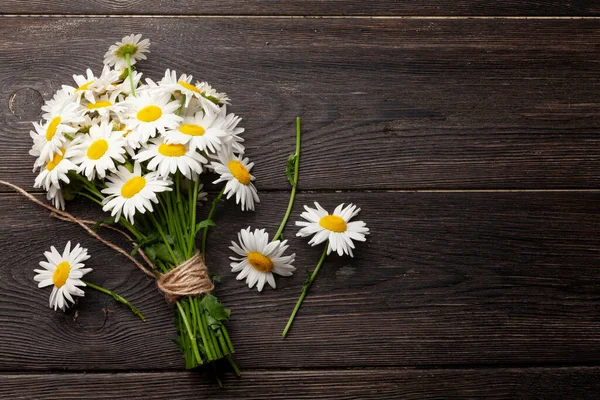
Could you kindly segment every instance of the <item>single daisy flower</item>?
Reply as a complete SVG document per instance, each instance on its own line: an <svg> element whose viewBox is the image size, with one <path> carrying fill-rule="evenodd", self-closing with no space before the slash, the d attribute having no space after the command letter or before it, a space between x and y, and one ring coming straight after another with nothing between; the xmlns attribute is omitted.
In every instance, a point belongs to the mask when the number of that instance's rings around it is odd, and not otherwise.
<svg viewBox="0 0 600 400"><path fill-rule="evenodd" d="M86 249L77 244L71 251L71 242L69 241L66 246L62 255L52 246L51 251L43 253L48 261L42 261L38 264L44 269L34 269L37 274L34 278L40 288L53 285L53 289L50 295L49 302L49 306L55 310L60 309L64 311L69 304L74 302L73 296L84 296L84 291L77 286L85 287L87 285L80 279L86 274L93 270L90 268L84 268L85 264L83 262L90 258Z"/></svg>
<svg viewBox="0 0 600 400"><path fill-rule="evenodd" d="M123 122L131 132L128 135L128 141L136 148L147 142L149 138L155 137L158 131L164 135L167 129L175 129L183 119L174 113L179 107L178 101L170 101L170 95L156 95L146 92L140 94L136 97L131 97L126 102L127 109L123 114Z"/></svg>
<svg viewBox="0 0 600 400"><path fill-rule="evenodd" d="M153 172L146 174L142 174L141 165L136 162L132 173L124 166L119 166L115 174L107 176L106 188L101 192L108 195L103 201L103 211L111 211L111 215L118 221L122 215L133 224L136 210L144 215L146 210L153 212L152 202L158 203L157 193L172 190L171 185L172 181L160 177L157 172Z"/></svg>
<svg viewBox="0 0 600 400"><path fill-rule="evenodd" d="M297 221L295 225L304 227L297 233L297 236L306 237L314 234L315 236L308 242L313 246L329 240L327 255L332 251L337 252L340 256L347 254L353 257L352 249L355 248L353 240L365 242L365 235L369 235L369 230L363 221L358 221L348 222L361 211L355 205L351 204L344 208L344 204L337 206L331 215L315 201L316 210L304 205L305 211L300 216L308 221Z"/></svg>
<svg viewBox="0 0 600 400"><path fill-rule="evenodd" d="M200 89L202 96L208 100L214 103L223 105L224 104L230 104L230 100L226 93L222 92L217 92L211 85L206 82L203 82L197 85L198 89Z"/></svg>
<svg viewBox="0 0 600 400"><path fill-rule="evenodd" d="M85 175L87 179L91 181L98 177L101 179L105 178L107 171L116 172L116 163L125 163L126 160L124 156L125 152L126 140L121 133L112 131L113 124L105 120L99 125L92 125L89 131L89 135L82 135L80 143L74 148L72 160L78 167L77 172Z"/></svg>
<svg viewBox="0 0 600 400"><path fill-rule="evenodd" d="M67 175L69 171L77 170L77 166L72 162L71 158L73 157L75 144L71 142L64 147L59 149L53 156L51 160L47 162L35 179L34 186L36 188L42 188L49 190L51 185L59 187L61 181L67 184L71 181L70 180Z"/></svg>
<svg viewBox="0 0 600 400"><path fill-rule="evenodd" d="M250 163L248 158L242 159L242 155L234 155L232 149L225 145L218 154L218 161L212 161L211 165L215 172L221 176L213 182L215 184L223 181L227 181L224 192L227 196L227 200L235 194L236 198L236 203L240 205L242 210L254 210L254 202L260 202L255 186L252 182L256 178L249 173L255 163Z"/></svg>
<svg viewBox="0 0 600 400"><path fill-rule="evenodd" d="M54 108L44 115L48 117L46 122L42 123L33 122L34 131L30 131L30 135L33 141L33 145L30 154L40 158L36 163L38 166L52 159L54 153L58 152L59 148L63 147L67 141L66 135L74 135L78 130L72 126L84 121L83 110L78 103L68 103L60 109Z"/></svg>
<svg viewBox="0 0 600 400"><path fill-rule="evenodd" d="M118 115L124 112L126 109L122 102L118 102L118 98L120 94L117 90L109 94L105 94L95 98L95 102L88 102L85 106L89 113L97 112L99 116L104 117L109 116L111 112Z"/></svg>
<svg viewBox="0 0 600 400"><path fill-rule="evenodd" d="M272 288L276 288L276 285L273 273L283 276L291 276L295 268L292 264L295 260L295 254L288 256L283 255L289 246L286 245L287 241L282 242L278 240L269 243L269 236L264 229L251 231L249 226L247 229L242 229L238 234L239 245L232 241L232 245L228 248L242 257L229 257L233 261L237 261L230 264L234 273L239 272L236 279L239 280L246 278L246 282L251 289L256 283L259 293L263 288L267 281Z"/></svg>
<svg viewBox="0 0 600 400"><path fill-rule="evenodd" d="M167 143L176 143L189 145L191 151L197 150L215 153L220 150L222 144L227 136L227 132L220 128L222 122L219 121L219 114L208 111L207 112L199 111L192 117L186 117L180 125L175 129L167 131L165 136Z"/></svg>
<svg viewBox="0 0 600 400"><path fill-rule="evenodd" d="M49 200L50 200L55 208L62 210L65 210L65 200L60 187L52 185L47 189L46 197L48 201Z"/></svg>
<svg viewBox="0 0 600 400"><path fill-rule="evenodd" d="M76 86L63 85L63 90L73 95L78 102L83 97L91 103L96 103L95 97L106 92L113 82L119 79L119 72L111 69L106 66L103 69L102 74L98 77L95 76L91 69L88 68L85 75L73 75Z"/></svg>
<svg viewBox="0 0 600 400"><path fill-rule="evenodd" d="M164 142L164 138L157 138L151 140L148 146L132 158L141 162L150 160L146 168L152 171L158 171L159 175L165 178L179 170L186 178L195 180L198 174L201 174L203 170L202 164L206 163L209 161L198 153L192 150L187 146L183 144L169 144Z"/></svg>
<svg viewBox="0 0 600 400"><path fill-rule="evenodd" d="M237 126L242 118L232 113L227 114L226 106L224 104L219 111L219 117L215 121L214 128L223 131L227 134L224 141L230 145L235 153L244 153L245 148L241 143L245 141L239 135L245 131L245 129Z"/></svg>
<svg viewBox="0 0 600 400"><path fill-rule="evenodd" d="M185 102L184 106L188 107L193 97L197 98L201 100L201 90L196 83L196 85L192 84L193 77L191 75L183 74L178 78L175 70L166 69L164 76L158 84L157 89L170 94L181 93L181 95L185 97Z"/></svg>
<svg viewBox="0 0 600 400"><path fill-rule="evenodd" d="M41 108L44 113L42 117L47 120L52 120L52 115L59 115L61 110L70 104L78 102L75 98L72 93L64 89L60 89L54 94L52 99L45 102L45 103Z"/></svg>
<svg viewBox="0 0 600 400"><path fill-rule="evenodd" d="M139 60L144 60L148 57L143 53L149 53L150 42L149 39L140 40L143 35L139 34L136 35L132 34L127 36L126 36L119 42L110 46L104 57L104 65L113 66L117 70L127 67L126 56L129 55L130 59L130 64L133 65Z"/></svg>

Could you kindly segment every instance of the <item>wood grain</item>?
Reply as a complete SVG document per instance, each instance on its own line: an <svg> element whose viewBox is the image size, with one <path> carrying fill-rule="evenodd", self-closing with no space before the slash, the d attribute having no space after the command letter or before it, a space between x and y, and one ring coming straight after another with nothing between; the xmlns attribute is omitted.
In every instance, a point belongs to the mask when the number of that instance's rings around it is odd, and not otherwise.
<svg viewBox="0 0 600 400"><path fill-rule="evenodd" d="M321 249L309 247L304 239L294 238L295 226L286 230L298 269L293 278L277 279L278 290L250 291L229 272L227 247L239 229L249 225L274 231L287 205L286 193L264 193L257 213L242 213L229 203L215 218L219 228L210 236L208 266L223 277L215 292L233 312L229 327L240 367L247 369L427 366L565 364L594 364L600 361L600 329L598 283L600 279L598 193L390 193L300 193L292 218L296 221L302 205L316 200L330 210L338 203L352 201L363 207L360 217L374 230L367 243L358 246L355 259L329 257L286 340L279 337L307 274L318 258ZM50 219L45 211L12 195L1 195L0 200L0 293L0 371L97 370L181 370L183 363L173 343L172 313L150 280L126 260L84 234L78 227ZM91 292L67 315L47 309L48 291L35 288L32 271L50 245L64 246L68 239L82 242L92 253L90 281L114 289L132 301L148 317L145 324L104 295ZM79 215L101 215L77 202L71 210Z"/></svg>
<svg viewBox="0 0 600 400"><path fill-rule="evenodd" d="M39 115L39 99L32 91L47 99L74 74L92 66L97 72L108 44L131 32L139 32L153 40L151 59L140 67L148 77L158 78L166 67L191 73L228 92L234 100L233 111L243 116L249 156L257 163L255 170L260 190L288 189L283 167L294 146L294 118L301 115L304 127L301 188L305 190L426 189L532 189L600 187L600 140L597 133L599 117L597 66L600 60L595 44L600 43L600 20L390 20L193 18L2 18L0 37L0 177L29 188L35 176L31 173L32 158L28 155L32 115Z"/></svg>
<svg viewBox="0 0 600 400"><path fill-rule="evenodd" d="M96 399L133 398L156 399L174 398L181 399L216 398L225 400L254 398L267 399L407 399L535 399L583 399L600 390L600 367L578 367L574 368L486 369L478 370L362 370L290 371L256 371L244 372L241 379L225 379L226 389L220 389L214 384L193 373L170 373L86 374L0 375L0 397L13 399L82 399L92 395Z"/></svg>
<svg viewBox="0 0 600 400"><path fill-rule="evenodd" d="M4 0L0 5L0 13L45 14L129 14L140 15L157 14L180 15L268 15L317 16L321 15L356 16L472 16L591 16L600 14L600 7L594 0L577 0L568 2L557 0L513 0L498 2L491 2L483 0L457 0L450 2L442 0L381 1L369 0L360 1L320 0L287 1L275 0L261 1L253 0L249 1L237 0L224 1L208 0L200 2L189 0L165 0L158 2L148 2L140 0L88 0L78 1L75 6L70 0L55 0L51 2L38 0L21 1L17 0Z"/></svg>

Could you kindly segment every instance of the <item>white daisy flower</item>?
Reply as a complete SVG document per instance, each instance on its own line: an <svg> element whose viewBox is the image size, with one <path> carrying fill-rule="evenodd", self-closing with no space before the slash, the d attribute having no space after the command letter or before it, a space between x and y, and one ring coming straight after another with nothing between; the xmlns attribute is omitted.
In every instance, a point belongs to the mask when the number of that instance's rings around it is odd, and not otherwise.
<svg viewBox="0 0 600 400"><path fill-rule="evenodd" d="M61 181L68 184L70 181L67 175L69 171L77 170L77 167L71 160L74 150L74 143L70 143L57 151L49 162L43 167L38 175L35 179L34 186L36 188L43 188L47 190L52 186L60 187L60 183Z"/></svg>
<svg viewBox="0 0 600 400"><path fill-rule="evenodd" d="M65 210L65 200L62 194L61 188L53 185L51 185L47 190L46 196L47 200L51 200L54 207L61 210Z"/></svg>
<svg viewBox="0 0 600 400"><path fill-rule="evenodd" d="M206 82L203 82L197 85L198 89L200 89L202 96L215 103L222 104L230 104L230 100L226 93L221 92L221 93L217 92L211 85Z"/></svg>
<svg viewBox="0 0 600 400"><path fill-rule="evenodd" d="M112 111L116 115L123 113L126 109L122 102L117 101L120 94L118 91L113 91L110 95L106 94L99 97L96 97L95 102L88 102L85 107L90 112L97 112L101 117L109 116Z"/></svg>
<svg viewBox="0 0 600 400"><path fill-rule="evenodd" d="M165 75L158 83L156 83L150 79L146 79L148 90L169 94L174 96L180 94L185 97L185 107L188 107L192 99L197 99L200 103L203 109L211 110L215 113L218 109L218 105L203 96L203 90L200 83L192 84L192 75L182 74L178 80L176 71L168 69L165 71Z"/></svg>
<svg viewBox="0 0 600 400"><path fill-rule="evenodd" d="M96 77L90 68L86 69L86 75L73 75L73 78L77 86L75 87L67 85L63 85L63 90L73 95L79 102L82 96L91 103L96 103L95 97L104 93L111 87L113 83L119 79L119 72L111 69L107 66L105 66L100 76Z"/></svg>
<svg viewBox="0 0 600 400"><path fill-rule="evenodd" d="M39 160L35 163L37 167L50 160L59 149L64 146L67 140L65 134L72 135L78 131L72 125L84 121L83 114L83 110L78 103L67 103L60 109L54 107L45 114L48 118L44 124L33 122L34 127L34 131L30 131L30 135L34 143L29 153L34 156L39 157Z"/></svg>
<svg viewBox="0 0 600 400"><path fill-rule="evenodd" d="M144 60L148 57L142 53L149 53L150 42L149 39L140 40L143 35L139 34L136 35L132 34L127 36L126 36L119 42L110 46L104 57L104 64L111 66L118 70L126 67L126 55L129 54L131 66L133 65L139 60Z"/></svg>
<svg viewBox="0 0 600 400"><path fill-rule="evenodd" d="M123 163L126 161L124 156L125 152L126 141L121 132L112 132L113 124L105 120L99 125L92 125L89 131L89 135L82 135L80 143L74 149L72 160L78 167L77 172L85 175L87 179L91 181L98 177L101 179L105 178L107 171L116 172L116 163Z"/></svg>
<svg viewBox="0 0 600 400"><path fill-rule="evenodd" d="M275 273L281 276L291 276L293 272L296 268L291 265L295 260L295 254L288 256L283 256L284 252L288 248L287 241L282 242L278 240L269 243L269 236L264 229L259 230L255 228L254 232L250 232L250 226L246 229L242 229L238 234L239 245L232 241L232 246L228 247L242 258L230 257L231 260L236 261L230 264L234 273L240 272L237 277L237 281L246 278L246 282L251 289L256 283L258 291L262 291L266 281L272 288L276 288L276 284L273 275Z"/></svg>
<svg viewBox="0 0 600 400"><path fill-rule="evenodd" d="M227 195L227 199L231 198L235 193L236 199L236 203L241 205L241 210L254 210L254 202L260 202L256 189L252 182L256 178L249 173L255 163L250 163L248 158L242 159L242 155L234 155L232 150L229 146L224 146L217 156L219 161L214 161L210 163L216 173L220 174L219 178L213 182L215 184L223 181L227 182L224 193Z"/></svg>
<svg viewBox="0 0 600 400"><path fill-rule="evenodd" d="M59 115L61 110L66 106L72 103L76 103L76 100L72 93L69 93L69 91L64 89L59 89L54 95L52 99L45 102L45 103L41 108L44 113L42 117L47 120L52 120L52 115Z"/></svg>
<svg viewBox="0 0 600 400"><path fill-rule="evenodd" d="M201 174L203 170L202 164L206 163L209 161L198 153L192 150L183 144L171 144L165 143L163 138L151 139L147 148L142 150L133 158L141 162L150 160L146 168L152 171L158 171L159 175L165 178L179 170L186 178L195 180L198 174Z"/></svg>
<svg viewBox="0 0 600 400"><path fill-rule="evenodd" d="M227 135L224 142L229 144L235 153L244 153L245 148L241 143L245 140L239 136L245 129L237 126L242 118L232 113L227 114L226 106L225 105L220 108L218 117L215 121L213 128L223 130Z"/></svg>
<svg viewBox="0 0 600 400"><path fill-rule="evenodd" d="M90 268L82 268L86 265L82 262L90 258L86 249L77 244L71 252L71 242L69 241L66 246L62 255L52 246L51 251L43 253L48 261L42 261L38 264L45 269L34 269L37 274L34 278L40 288L53 285L53 289L50 295L49 302L49 306L55 310L60 309L64 311L69 304L74 302L73 296L84 296L84 291L77 286L85 287L87 285L80 279L86 274L93 270Z"/></svg>
<svg viewBox="0 0 600 400"><path fill-rule="evenodd" d="M158 203L157 193L172 190L170 186L172 181L160 177L157 172L153 172L143 175L141 169L141 165L136 162L133 173L123 166L119 166L116 175L107 175L107 187L101 192L108 195L103 201L103 211L111 211L111 215L118 221L121 215L134 224L134 215L137 211L144 214L146 210L153 212L152 202Z"/></svg>
<svg viewBox="0 0 600 400"><path fill-rule="evenodd" d="M149 138L156 136L157 131L164 135L167 129L175 129L183 119L174 113L179 107L178 101L170 101L170 95L155 95L147 93L140 93L138 97L130 97L128 101L124 102L127 108L123 115L123 122L131 132L128 135L128 140L131 145L136 148L147 142Z"/></svg>
<svg viewBox="0 0 600 400"><path fill-rule="evenodd" d="M331 215L315 201L316 210L304 205L305 211L300 216L308 221L297 221L295 225L304 227L297 234L297 236L305 237L316 234L308 243L314 246L329 240L328 254L332 251L336 252L340 255L347 254L353 257L352 249L355 248L353 240L365 242L365 235L369 235L369 230L363 221L358 221L348 222L359 213L360 209L351 204L344 208L344 204L337 206Z"/></svg>
<svg viewBox="0 0 600 400"><path fill-rule="evenodd" d="M181 124L175 129L167 131L165 136L167 143L171 143L188 144L191 151L197 150L215 153L220 150L222 144L228 133L221 128L222 123L219 119L219 114L209 111L205 112L199 111L192 117L185 118Z"/></svg>

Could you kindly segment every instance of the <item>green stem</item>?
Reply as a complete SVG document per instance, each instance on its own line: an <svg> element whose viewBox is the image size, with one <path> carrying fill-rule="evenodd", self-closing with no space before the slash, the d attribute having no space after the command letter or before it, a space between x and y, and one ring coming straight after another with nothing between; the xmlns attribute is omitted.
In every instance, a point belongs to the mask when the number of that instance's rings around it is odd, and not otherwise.
<svg viewBox="0 0 600 400"><path fill-rule="evenodd" d="M283 332L282 335L285 338L290 328L301 305L308 292L322 265L327 255L327 251L329 246L329 242L327 242L323 252L319 261L315 269L308 280L303 286L302 292L291 315Z"/></svg>
<svg viewBox="0 0 600 400"><path fill-rule="evenodd" d="M190 204L189 204L191 217L190 220L190 228L188 246L188 258L190 258L194 251L196 235L196 222L197 206L197 202L199 183L199 177L194 181L193 191L191 198Z"/></svg>
<svg viewBox="0 0 600 400"><path fill-rule="evenodd" d="M207 218L208 220L212 220L212 218L217 206L223 195L225 190L225 186L223 188L218 195L213 201L212 205ZM205 257L206 251L206 244L208 232L208 227L207 225L204 229L202 240L201 254Z"/></svg>
<svg viewBox="0 0 600 400"><path fill-rule="evenodd" d="M131 65L130 54L128 53L125 54L128 72L128 76L130 81L131 88L133 97L136 97L135 90L135 88L132 73L132 69Z"/></svg>
<svg viewBox="0 0 600 400"><path fill-rule="evenodd" d="M178 265L180 263L179 262L176 257L166 236L159 223L154 216L153 213L148 213L148 214L150 218L153 222L159 233L159 234L163 240L174 263L174 265Z"/></svg>
<svg viewBox="0 0 600 400"><path fill-rule="evenodd" d="M97 285L91 283L87 281L81 281L89 287L96 290L111 296L117 301L129 307L131 311L143 321L145 321L145 319L141 312L127 300L121 296L114 292Z"/></svg>
<svg viewBox="0 0 600 400"><path fill-rule="evenodd" d="M184 95L182 95L182 96L179 108L178 109L176 112L176 115L179 116L182 110L185 103L186 96Z"/></svg>
<svg viewBox="0 0 600 400"><path fill-rule="evenodd" d="M202 360L200 355L198 349L195 336L192 333L192 331L186 316L185 311L179 302L177 302L176 305L178 308L181 317L187 330L196 359L198 364L202 364Z"/></svg>
<svg viewBox="0 0 600 400"><path fill-rule="evenodd" d="M296 146L294 172L294 176L292 185L292 189L286 213L280 225L278 230L274 236L272 242L276 240L281 236L284 229L291 213L293 206L295 198L296 193L299 174L300 150L300 144L301 132L300 119L301 118L297 117L296 122Z"/></svg>

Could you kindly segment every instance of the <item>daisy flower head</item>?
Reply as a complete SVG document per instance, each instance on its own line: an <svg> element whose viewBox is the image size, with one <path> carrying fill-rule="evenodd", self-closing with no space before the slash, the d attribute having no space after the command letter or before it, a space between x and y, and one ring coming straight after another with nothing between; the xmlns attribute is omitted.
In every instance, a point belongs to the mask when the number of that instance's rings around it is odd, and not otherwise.
<svg viewBox="0 0 600 400"><path fill-rule="evenodd" d="M212 161L211 165L215 172L221 176L213 182L214 184L225 181L226 184L224 193L227 195L227 199L231 198L235 193L236 199L236 203L240 205L242 210L254 210L254 202L260 202L255 186L252 182L256 178L249 173L255 163L250 163L248 158L242 159L242 155L234 155L230 146L224 146L217 155L219 161Z"/></svg>
<svg viewBox="0 0 600 400"><path fill-rule="evenodd" d="M199 83L197 86L200 90L203 97L212 102L221 105L226 104L230 104L230 100L226 93L222 92L217 92L211 85L206 82Z"/></svg>
<svg viewBox="0 0 600 400"><path fill-rule="evenodd" d="M150 42L149 39L140 40L143 35L139 34L136 35L132 34L127 36L126 36L119 42L110 46L104 57L104 64L110 66L114 66L115 69L122 69L128 66L126 60L128 55L132 66L139 60L144 60L148 57L143 53L149 53Z"/></svg>
<svg viewBox="0 0 600 400"><path fill-rule="evenodd" d="M75 87L67 85L63 85L63 89L68 93L73 95L78 102L83 97L91 103L96 103L95 97L106 92L111 87L112 83L119 78L119 73L106 66L103 69L102 74L98 77L95 76L91 69L88 68L85 75L73 75L73 80L77 83Z"/></svg>
<svg viewBox="0 0 600 400"><path fill-rule="evenodd" d="M93 270L90 268L84 268L85 264L83 262L90 258L86 249L77 244L71 251L71 243L69 240L61 256L53 245L50 251L43 253L47 260L38 264L44 269L34 269L37 274L34 278L39 288L54 285L49 300L49 306L55 310L60 309L64 311L69 304L74 302L73 296L84 296L84 291L77 286L84 287L87 285L80 279L86 274Z"/></svg>
<svg viewBox="0 0 600 400"><path fill-rule="evenodd" d="M63 147L58 149L50 160L42 167L40 172L35 179L34 186L36 188L43 188L48 191L51 186L60 187L60 182L70 183L70 180L67 175L71 171L77 170L77 166L73 163L72 159L77 141L68 143Z"/></svg>
<svg viewBox="0 0 600 400"><path fill-rule="evenodd" d="M104 120L99 125L93 124L89 130L89 135L82 135L80 142L75 148L72 160L78 167L77 172L85 175L87 179L91 181L97 177L104 179L106 175L107 171L116 172L116 163L123 163L126 161L124 156L125 152L126 140L121 133L112 131L113 125L108 120Z"/></svg>
<svg viewBox="0 0 600 400"><path fill-rule="evenodd" d="M128 135L128 140L132 146L136 148L147 142L149 138L156 136L157 131L164 135L167 129L175 129L183 119L174 113L180 106L177 101L170 101L170 95L161 95L145 92L135 97L130 97L126 103L127 108L123 115L123 122L131 132Z"/></svg>
<svg viewBox="0 0 600 400"><path fill-rule="evenodd" d="M65 210L65 200L60 187L52 185L48 188L46 195L47 200L50 200L55 208L62 210Z"/></svg>
<svg viewBox="0 0 600 400"><path fill-rule="evenodd" d="M189 145L191 151L199 150L214 153L220 150L222 144L227 136L227 132L220 128L219 115L218 113L198 111L194 116L184 118L183 122L175 129L170 130L166 132L166 139L168 143L176 143Z"/></svg>
<svg viewBox="0 0 600 400"><path fill-rule="evenodd" d="M252 233L249 226L247 229L242 229L238 234L239 245L232 241L232 245L230 249L241 257L229 257L233 261L230 265L234 273L239 272L236 280L241 280L245 278L248 285L251 289L256 283L258 291L262 291L266 281L274 289L276 285L273 273L283 276L291 276L295 268L292 264L295 260L295 254L288 256L283 255L289 246L286 245L287 241L282 242L278 240L269 243L269 236L264 229L256 229Z"/></svg>
<svg viewBox="0 0 600 400"><path fill-rule="evenodd" d="M46 101L44 105L41 108L44 113L42 117L47 120L51 120L53 115L57 115L61 113L59 112L68 105L76 102L76 100L72 93L68 92L70 90L60 89L53 95L53 99Z"/></svg>
<svg viewBox="0 0 600 400"><path fill-rule="evenodd" d="M348 222L360 212L361 209L350 203L346 208L343 203L336 207L331 215L316 202L315 203L316 209L304 206L305 210L300 216L307 221L297 221L295 225L302 227L296 236L306 237L315 234L308 243L313 246L317 245L325 241L329 240L328 255L332 251L337 252L340 256L347 254L353 257L352 249L355 248L353 240L363 242L366 240L365 235L369 235L369 230L363 221L358 221Z"/></svg>
<svg viewBox="0 0 600 400"><path fill-rule="evenodd" d="M186 178L195 180L198 174L202 173L203 169L203 165L209 161L200 154L192 150L187 146L183 144L173 144L165 143L164 138L157 138L151 140L147 147L133 157L140 162L150 160L146 168L152 171L158 171L159 175L163 177L167 177L171 174L173 174L179 170Z"/></svg>
<svg viewBox="0 0 600 400"><path fill-rule="evenodd" d="M34 130L30 132L33 144L30 154L40 158L36 163L36 167L52 159L53 155L63 146L67 140L64 134L71 135L78 131L73 125L84 121L83 110L78 103L66 103L61 109L54 107L45 114L47 121L38 123L33 122Z"/></svg>
<svg viewBox="0 0 600 400"><path fill-rule="evenodd" d="M245 129L237 126L242 118L232 113L227 114L227 109L225 105L219 109L219 115L214 124L214 128L222 131L226 133L226 136L224 141L230 145L235 153L244 153L245 149L242 143L245 140L239 136Z"/></svg>
<svg viewBox="0 0 600 400"><path fill-rule="evenodd" d="M196 85L192 84L193 77L191 75L183 74L178 78L175 70L166 69L164 76L158 84L157 89L166 93L173 94L178 92L185 97L185 107L189 107L190 101L194 98L201 99L201 90L196 83Z"/></svg>
<svg viewBox="0 0 600 400"><path fill-rule="evenodd" d="M111 215L118 221L122 215L133 224L136 210L144 215L146 210L153 212L152 202L158 203L157 193L172 190L171 185L173 181L160 177L157 172L153 172L146 174L142 174L141 165L136 163L131 173L125 166L119 166L115 174L107 176L106 188L101 192L108 195L103 201L103 211L111 211Z"/></svg>
<svg viewBox="0 0 600 400"><path fill-rule="evenodd" d="M95 102L88 102L85 106L89 114L96 112L99 116L106 117L112 113L118 115L124 112L126 109L122 102L118 102L118 96L121 94L117 91L113 91L113 92L109 94L105 94L95 98Z"/></svg>

